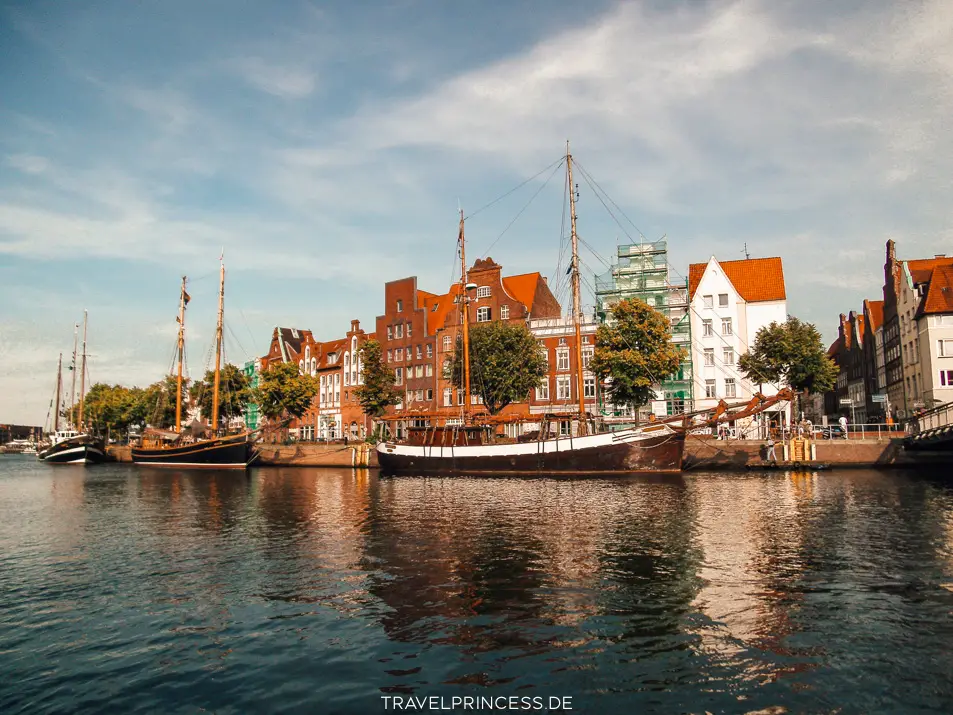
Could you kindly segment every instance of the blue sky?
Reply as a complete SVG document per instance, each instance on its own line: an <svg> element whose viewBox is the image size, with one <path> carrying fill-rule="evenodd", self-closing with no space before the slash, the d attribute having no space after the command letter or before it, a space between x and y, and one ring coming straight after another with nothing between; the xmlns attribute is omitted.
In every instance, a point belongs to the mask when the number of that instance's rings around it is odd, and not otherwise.
<svg viewBox="0 0 953 715"><path fill-rule="evenodd" d="M619 227L580 178L579 224L588 268L599 272L626 235L668 236L673 267L684 275L690 262L741 258L745 242L752 256L783 256L791 313L815 322L830 338L838 315L880 295L884 241L893 237L903 258L953 252L953 133L953 3L798 0L578 2L262 2L234 0L66 3L31 0L0 4L0 422L43 423L52 393L56 355L71 350L72 326L88 308L92 380L147 385L169 370L179 279L190 276L190 372L198 377L206 366L215 318L217 257L226 250L227 355L236 363L264 352L275 324L311 328L321 339L341 336L353 317L370 327L381 308L384 281L416 274L425 290L444 291L452 275L458 204L473 212L557 160L571 138L574 156L632 220ZM564 177L558 172L489 253L511 273L535 270L557 277ZM551 174L547 172L467 223L468 256L481 256Z"/></svg>

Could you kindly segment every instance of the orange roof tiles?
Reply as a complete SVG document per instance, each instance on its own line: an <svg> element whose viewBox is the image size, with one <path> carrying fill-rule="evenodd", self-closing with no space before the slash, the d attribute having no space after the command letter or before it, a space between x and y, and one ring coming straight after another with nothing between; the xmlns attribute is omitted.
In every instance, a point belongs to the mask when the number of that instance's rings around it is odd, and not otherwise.
<svg viewBox="0 0 953 715"><path fill-rule="evenodd" d="M870 317L869 326L871 332L875 332L883 323L883 315L884 301L880 300L879 301L865 300L864 302L866 314Z"/></svg>
<svg viewBox="0 0 953 715"><path fill-rule="evenodd" d="M934 267L929 284L929 288L920 310L920 314L946 314L953 313L953 265Z"/></svg>
<svg viewBox="0 0 953 715"><path fill-rule="evenodd" d="M743 299L748 302L777 301L786 299L782 262L780 257L763 258L718 262L725 274ZM707 267L708 263L690 264L689 271L689 295L692 300Z"/></svg>
<svg viewBox="0 0 953 715"><path fill-rule="evenodd" d="M942 266L953 266L953 257L939 256L928 259L917 259L906 261L911 277L915 283L921 283L931 281L931 274L935 268Z"/></svg>
<svg viewBox="0 0 953 715"><path fill-rule="evenodd" d="M504 287L509 294L521 303L526 306L527 310L532 311L538 283L542 275L536 271L532 273L522 274L502 278Z"/></svg>

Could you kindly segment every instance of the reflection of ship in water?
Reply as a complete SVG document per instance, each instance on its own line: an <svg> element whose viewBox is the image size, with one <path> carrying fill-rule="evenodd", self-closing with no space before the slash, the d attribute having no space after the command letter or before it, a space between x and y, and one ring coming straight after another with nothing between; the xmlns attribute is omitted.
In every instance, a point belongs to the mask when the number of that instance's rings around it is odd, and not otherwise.
<svg viewBox="0 0 953 715"><path fill-rule="evenodd" d="M698 553L692 542L693 507L680 476L619 482L603 480L582 483L557 480L458 479L451 482L421 479L383 480L372 491L370 518L365 540L368 566L372 568L369 590L393 610L381 616L381 623L393 639L457 644L475 652L508 648L545 649L578 645L597 638L588 622L606 616L612 617L612 634L601 634L617 641L677 632L683 624L660 614L685 612L697 592Z"/></svg>

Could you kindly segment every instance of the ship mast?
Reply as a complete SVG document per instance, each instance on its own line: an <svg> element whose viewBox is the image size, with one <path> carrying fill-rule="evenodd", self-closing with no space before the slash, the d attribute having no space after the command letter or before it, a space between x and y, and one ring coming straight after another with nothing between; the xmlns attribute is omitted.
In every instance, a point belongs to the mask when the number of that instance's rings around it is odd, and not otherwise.
<svg viewBox="0 0 953 715"><path fill-rule="evenodd" d="M85 388L86 356L88 311L84 309L84 321L83 325L84 331L82 349L80 375L80 396L79 400L78 425L79 431L83 431L83 427Z"/></svg>
<svg viewBox="0 0 953 715"><path fill-rule="evenodd" d="M461 262L461 292L460 296L462 315L462 327L463 337L462 341L463 353L463 386L464 390L463 417L465 422L471 410L469 341L468 329L469 319L469 300L465 251L464 218L462 207L460 211L459 238Z"/></svg>
<svg viewBox="0 0 953 715"><path fill-rule="evenodd" d="M572 156L569 149L569 141L567 140L566 158L567 166L567 176L570 205L571 227L572 268L571 282L573 307L573 319L575 335L575 344L580 435L585 435L587 431L584 391L584 381L580 322L582 318L580 290L580 277L578 247L578 240L576 226L575 189L572 176Z"/></svg>
<svg viewBox="0 0 953 715"><path fill-rule="evenodd" d="M212 428L214 434L218 435L219 401L219 393L221 362L223 327L224 297L224 288L225 272L224 263L222 260L220 271L220 283L218 316L216 332L216 351L212 410Z"/></svg>
<svg viewBox="0 0 953 715"><path fill-rule="evenodd" d="M53 429L54 433L59 432L59 424L61 404L60 403L61 398L62 376L62 353L59 353L58 363L57 378L55 396L55 401L54 422Z"/></svg>
<svg viewBox="0 0 953 715"><path fill-rule="evenodd" d="M175 432L181 432L182 387L183 377L184 347L184 330L185 308L188 301L188 295L186 292L186 276L183 276L181 289L178 321L179 325L177 344L177 381L176 404L176 417Z"/></svg>
<svg viewBox="0 0 953 715"><path fill-rule="evenodd" d="M70 410L69 423L71 428L75 429L75 425L74 421L75 417L74 411L76 391L76 376L77 356L78 324L74 324L74 348L72 356L72 362L71 366L72 376L72 380L70 398Z"/></svg>

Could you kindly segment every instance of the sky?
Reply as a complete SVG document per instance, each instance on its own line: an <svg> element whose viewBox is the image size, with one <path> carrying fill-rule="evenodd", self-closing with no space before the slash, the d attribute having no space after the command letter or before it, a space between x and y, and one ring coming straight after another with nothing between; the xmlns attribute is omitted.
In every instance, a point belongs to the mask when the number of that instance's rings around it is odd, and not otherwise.
<svg viewBox="0 0 953 715"><path fill-rule="evenodd" d="M58 353L72 352L74 326L88 309L90 380L146 386L171 368L180 277L189 276L188 369L195 378L210 364L220 255L226 264L226 355L238 364L266 352L275 325L312 329L319 341L342 337L354 317L369 329L382 308L384 282L415 274L422 289L444 293L454 275L458 209L467 212L467 258L491 255L510 274L536 270L549 277L564 305L564 168L558 163L571 140L586 284L610 262L618 244L667 236L673 276L687 274L688 263L779 255L784 261L789 313L815 323L830 340L839 314L881 297L885 240L895 239L901 259L953 252L953 132L953 4L947 0L592 0L325 2L246 0L90 0L81 3L0 0L0 423L44 424L50 411Z"/></svg>

